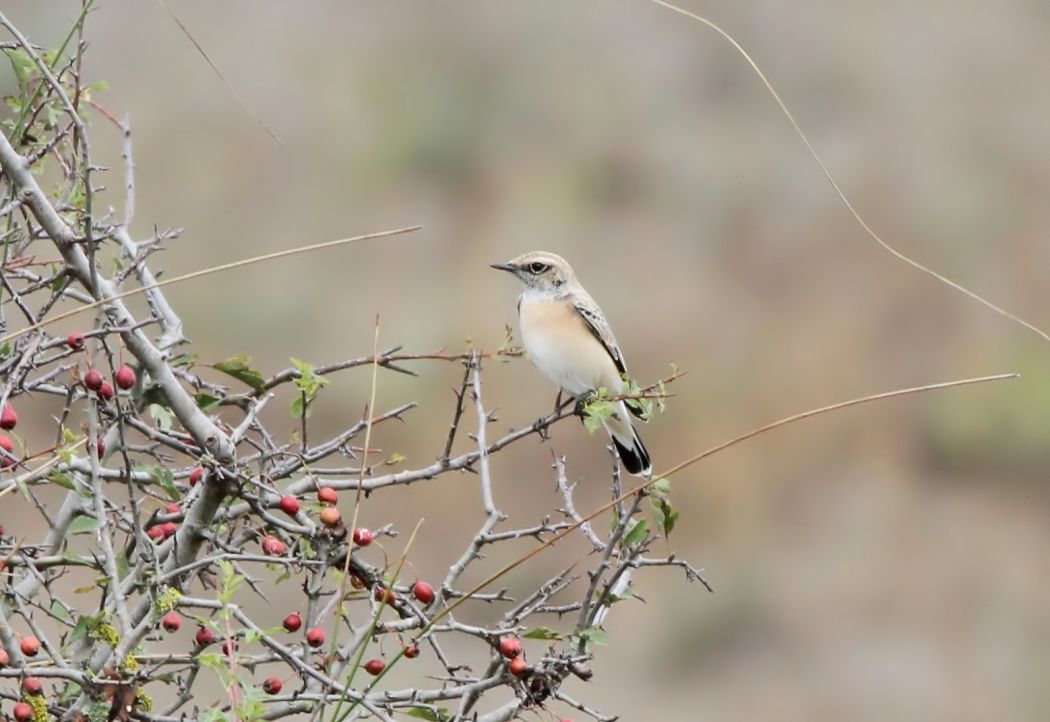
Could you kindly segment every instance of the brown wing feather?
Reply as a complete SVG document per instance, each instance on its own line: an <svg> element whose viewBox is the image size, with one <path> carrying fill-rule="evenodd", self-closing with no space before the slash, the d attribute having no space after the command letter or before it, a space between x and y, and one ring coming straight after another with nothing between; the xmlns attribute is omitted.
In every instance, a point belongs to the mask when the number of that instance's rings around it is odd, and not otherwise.
<svg viewBox="0 0 1050 722"><path fill-rule="evenodd" d="M593 335L602 345L613 361L618 371L623 375L628 374L622 354L605 318L596 305L588 307L576 302L575 308ZM643 413L632 403L628 401L625 405L631 414L638 418L643 419Z"/></svg>

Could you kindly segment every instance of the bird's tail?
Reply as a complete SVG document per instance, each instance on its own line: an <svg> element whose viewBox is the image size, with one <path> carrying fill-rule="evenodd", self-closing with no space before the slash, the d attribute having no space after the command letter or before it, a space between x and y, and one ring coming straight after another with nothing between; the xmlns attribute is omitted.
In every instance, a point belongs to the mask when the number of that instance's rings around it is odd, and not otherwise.
<svg viewBox="0 0 1050 722"><path fill-rule="evenodd" d="M650 455L630 420L624 403L620 402L618 410L605 422L605 427L612 439L625 469L632 475L643 477L647 479L651 477L652 469Z"/></svg>

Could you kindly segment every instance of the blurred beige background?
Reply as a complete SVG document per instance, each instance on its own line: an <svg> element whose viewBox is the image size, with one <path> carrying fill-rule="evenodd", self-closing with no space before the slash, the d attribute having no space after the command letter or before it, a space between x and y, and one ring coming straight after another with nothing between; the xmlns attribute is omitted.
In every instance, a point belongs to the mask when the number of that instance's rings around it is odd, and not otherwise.
<svg viewBox="0 0 1050 722"><path fill-rule="evenodd" d="M619 605L593 682L568 691L628 720L1036 720L1050 717L1050 512L1047 484L1050 345L888 256L856 227L747 65L713 32L642 0L559 2L222 2L167 0L242 96L286 142L282 148L242 109L157 2L103 0L88 23L87 78L111 83L97 100L133 122L138 185L137 234L177 225L186 231L157 261L171 275L272 250L421 222L424 231L177 286L168 292L204 361L246 352L268 373L294 356L320 363L370 353L373 316L382 314L381 345L417 350L497 345L514 314L515 282L486 265L537 247L566 255L611 320L636 377L653 381L673 362L689 371L667 412L643 431L659 469L756 425L814 406L889 388L1003 371L1021 371L1022 380L897 400L800 424L726 452L674 479L682 521L672 540L678 553L705 568L717 594L706 594L671 571L648 570L637 579L647 603ZM1042 327L1050 327L1046 306L1050 178L1050 5L1030 0L742 2L709 0L686 5L721 24L754 54L863 215L898 247ZM585 508L608 495L602 443L569 422L547 446L531 440L497 460L497 502L522 525L558 504L549 467L550 448L567 454ZM481 515L474 478L463 476L394 493L365 508L369 525L426 517L417 565L434 577L458 554ZM376 443L426 465L441 449L459 368L426 364L418 379L382 374L379 404L421 401L408 426L381 429ZM554 397L537 372L521 363L489 365L484 400L500 412L491 434L529 422L548 409ZM5 11L36 43L57 45L80 3L7 0ZM369 375L336 377L319 402L313 428L330 431L362 413ZM566 545L506 582L521 589L583 551ZM117 137L103 122L95 122L95 161L119 168Z"/></svg>

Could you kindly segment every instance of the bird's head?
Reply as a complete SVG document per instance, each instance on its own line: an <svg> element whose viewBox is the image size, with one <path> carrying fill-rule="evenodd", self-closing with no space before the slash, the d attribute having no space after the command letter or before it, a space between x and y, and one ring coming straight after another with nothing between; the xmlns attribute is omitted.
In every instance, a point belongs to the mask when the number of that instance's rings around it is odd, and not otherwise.
<svg viewBox="0 0 1050 722"><path fill-rule="evenodd" d="M575 279L574 272L566 260L556 254L540 251L533 251L517 257L505 263L491 264L492 268L513 273L527 289L532 289L544 293L558 293Z"/></svg>

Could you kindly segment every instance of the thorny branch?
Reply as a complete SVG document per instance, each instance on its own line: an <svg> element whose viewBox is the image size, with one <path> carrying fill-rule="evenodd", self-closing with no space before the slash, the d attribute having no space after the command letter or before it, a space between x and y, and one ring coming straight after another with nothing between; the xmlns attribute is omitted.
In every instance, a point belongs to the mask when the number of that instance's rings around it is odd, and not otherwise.
<svg viewBox="0 0 1050 722"><path fill-rule="evenodd" d="M495 495L491 457L530 437L541 437L574 413L570 404L514 430L492 435L494 418L483 403L483 361L521 356L509 341L497 351L411 353L396 348L314 367L297 364L266 377L240 360L204 364L190 352L179 315L166 298L151 261L178 230L156 231L141 241L134 236L135 186L131 123L104 108L82 79L83 27L91 3L86 1L63 47L53 54L31 44L1 12L0 23L13 40L0 43L16 71L15 115L0 134L0 335L0 428L0 492L21 516L38 515L42 535L0 535L4 585L0 611L0 679L21 680L21 689L0 686L0 696L61 719L222 720L274 719L307 713L314 718L391 720L409 710L436 719L507 721L532 708L558 704L604 721L611 718L561 691L568 677L590 678L589 658L611 605L628 597L633 569L683 563L644 556L656 535L642 520L643 495L616 517L607 538L585 527L596 556L562 570L516 600L505 589L468 593L473 606L451 607L468 600L462 581L475 564L503 544L552 538L578 522L564 457L556 456L551 476L565 505L540 519L510 527ZM368 436L409 417L413 402L373 410L326 439L309 426L308 409L329 376L363 367L416 375L427 362L463 365L447 435L433 462L415 467L373 459ZM474 473L481 507L477 530L438 586L404 580L379 541L396 542L400 531L390 524L371 530L347 528L338 510L339 492L353 489L367 506L371 495L411 484L431 484ZM117 132L121 142L121 212L100 213L107 170L90 158L91 111L106 120L96 132ZM252 597L267 599L280 582L302 588L302 613L289 614L281 626L250 612ZM283 388L293 392L302 405L287 425L264 423L260 410ZM45 439L21 435L17 417L42 416L40 397L60 402ZM94 320L66 337L52 333L54 321L96 305ZM408 687L390 686L385 669L427 656ZM197 628L192 646L174 652L164 638L190 619ZM632 399L662 399L677 374L631 394ZM138 290L146 297L148 314L138 318L123 301ZM197 690L210 679L224 690L218 699L201 698ZM478 422L468 445L461 427L470 406ZM51 193L37 180L45 169L63 179ZM326 621L347 632L326 645ZM528 650L513 650L530 628Z"/></svg>

